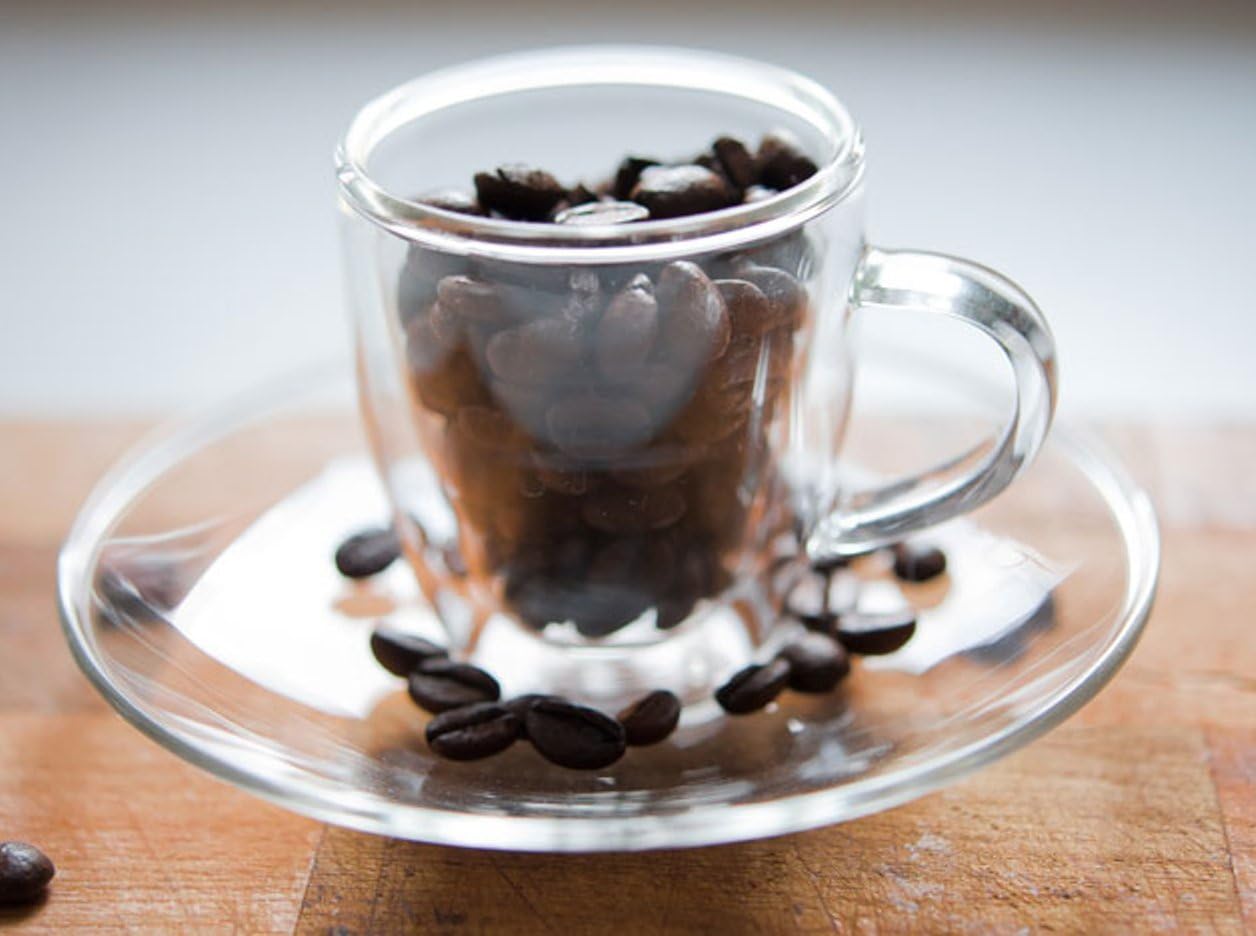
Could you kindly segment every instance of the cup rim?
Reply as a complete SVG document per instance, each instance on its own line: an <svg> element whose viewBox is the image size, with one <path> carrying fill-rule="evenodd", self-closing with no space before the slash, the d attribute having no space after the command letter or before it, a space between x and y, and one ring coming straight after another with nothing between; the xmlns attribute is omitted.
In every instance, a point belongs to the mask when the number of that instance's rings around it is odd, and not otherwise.
<svg viewBox="0 0 1256 936"><path fill-rule="evenodd" d="M728 250L775 237L806 223L846 198L861 182L864 166L862 135L852 117L835 96L816 82L789 69L723 53L677 47L641 45L586 45L549 48L481 59L424 74L369 101L355 114L335 153L336 174L343 205L397 236L437 249L543 263L561 263L635 259ZM465 215L432 206L389 191L372 177L366 166L375 147L398 129L431 114L466 103L521 92L566 87L601 85L685 89L712 92L771 106L809 123L829 144L830 152L815 174L797 186L763 200L696 215L622 225L570 226Z"/></svg>

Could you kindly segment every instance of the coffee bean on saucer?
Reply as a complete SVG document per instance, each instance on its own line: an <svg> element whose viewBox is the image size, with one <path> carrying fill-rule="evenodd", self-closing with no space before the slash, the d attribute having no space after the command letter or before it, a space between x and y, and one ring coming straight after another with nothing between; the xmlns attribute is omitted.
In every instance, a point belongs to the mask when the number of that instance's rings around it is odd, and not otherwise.
<svg viewBox="0 0 1256 936"><path fill-rule="evenodd" d="M766 134L761 140L756 157L760 180L763 184L782 191L798 184L818 172L816 164L805 155L798 140L786 131L778 130Z"/></svg>
<svg viewBox="0 0 1256 936"><path fill-rule="evenodd" d="M486 212L471 194L459 189L444 189L420 197L416 199L418 203L451 212L476 216L483 216Z"/></svg>
<svg viewBox="0 0 1256 936"><path fill-rule="evenodd" d="M594 348L599 370L611 380L625 378L645 362L654 346L658 328L658 305L654 295L653 285L647 276L640 273L612 298L597 326Z"/></svg>
<svg viewBox="0 0 1256 936"><path fill-rule="evenodd" d="M419 664L418 668L410 674L408 687L410 696L424 710L434 713L439 713L475 703L497 701L500 696L500 686L489 673L473 665L440 658L431 658Z"/></svg>
<svg viewBox="0 0 1256 936"><path fill-rule="evenodd" d="M681 713L681 703L675 694L666 690L654 690L619 713L618 718L625 731L626 741L629 746L648 746L662 741L674 731Z"/></svg>
<svg viewBox="0 0 1256 936"><path fill-rule="evenodd" d="M757 181L757 171L755 160L742 141L732 137L724 136L717 139L711 147L727 178L740 189L747 189Z"/></svg>
<svg viewBox="0 0 1256 936"><path fill-rule="evenodd" d="M395 675L405 677L418 668L420 664L429 659L447 657L447 651L438 645L421 637L382 624L375 629L370 638L370 648L375 658L385 670Z"/></svg>
<svg viewBox="0 0 1256 936"><path fill-rule="evenodd" d="M894 548L894 574L904 581L915 582L924 582L941 575L947 569L947 561L945 553L936 547L906 543L899 543Z"/></svg>
<svg viewBox="0 0 1256 936"><path fill-rule="evenodd" d="M548 172L522 164L510 164L499 168L494 172L475 173L474 180L479 203L486 208L499 213L509 219L527 221L545 221L565 194L563 186Z"/></svg>
<svg viewBox="0 0 1256 936"><path fill-rule="evenodd" d="M51 860L37 847L23 842L7 841L0 844L0 904L21 903L32 901L40 896L55 874L55 868Z"/></svg>
<svg viewBox="0 0 1256 936"><path fill-rule="evenodd" d="M557 213L554 218L555 223L567 225L589 226L602 225L616 225L649 220L650 211L643 205L629 201L593 201L567 208Z"/></svg>
<svg viewBox="0 0 1256 936"><path fill-rule="evenodd" d="M661 353L681 367L694 367L721 356L727 348L731 335L729 315L720 291L697 265L688 261L675 261L666 265L660 273L656 289L656 296L663 319L659 340Z"/></svg>
<svg viewBox="0 0 1256 936"><path fill-rule="evenodd" d="M600 769L611 765L622 757L626 748L626 737L624 728L618 721L594 709L559 699L542 699L532 704L525 718L525 730L528 738L543 757L555 764L574 769Z"/></svg>
<svg viewBox="0 0 1256 936"><path fill-rule="evenodd" d="M761 709L773 701L787 685L790 673L789 663L782 659L777 658L765 664L752 664L739 671L716 691L715 698L722 708L730 714L746 714Z"/></svg>
<svg viewBox="0 0 1256 936"><path fill-rule="evenodd" d="M485 702L460 707L438 715L428 722L425 730L426 740L433 751L445 758L460 761L478 760L504 751L521 736L521 722L517 715L504 706L493 702Z"/></svg>
<svg viewBox="0 0 1256 936"><path fill-rule="evenodd" d="M634 156L628 156L622 160L617 169L611 191L616 200L626 200L636 185L643 170L660 164L658 160L646 157Z"/></svg>
<svg viewBox="0 0 1256 936"><path fill-rule="evenodd" d="M350 578L363 578L373 576L384 570L400 556L400 541L392 528L380 528L360 532L349 537L337 548L334 561L339 573Z"/></svg>
<svg viewBox="0 0 1256 936"><path fill-rule="evenodd" d="M839 616L834 627L833 634L849 653L863 655L880 655L893 653L905 645L915 633L917 624L915 612L910 609L888 612L846 612Z"/></svg>
<svg viewBox="0 0 1256 936"><path fill-rule="evenodd" d="M718 210L735 204L740 201L739 193L720 175L704 167L693 164L677 166L655 166L644 169L630 195L631 200L645 206L653 219L674 218Z"/></svg>
<svg viewBox="0 0 1256 936"><path fill-rule="evenodd" d="M807 633L782 648L778 656L789 663L790 669L788 684L790 689L804 693L823 693L831 690L851 672L849 659L843 647L830 637L819 633Z"/></svg>

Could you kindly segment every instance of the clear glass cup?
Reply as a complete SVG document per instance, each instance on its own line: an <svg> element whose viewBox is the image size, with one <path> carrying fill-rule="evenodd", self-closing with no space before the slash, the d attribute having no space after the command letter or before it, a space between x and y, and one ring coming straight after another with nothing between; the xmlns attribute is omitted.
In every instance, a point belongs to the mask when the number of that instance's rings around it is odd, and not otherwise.
<svg viewBox="0 0 1256 936"><path fill-rule="evenodd" d="M452 650L493 664L544 669L554 687L665 685L671 670L722 672L770 639L779 608L778 569L867 551L979 506L1007 486L1034 456L1050 425L1056 393L1053 341L1040 312L1014 284L988 269L946 256L871 248L864 239L862 138L850 115L824 88L787 70L705 52L644 47L586 47L512 55L429 74L383 95L357 113L337 153L348 297L354 320L361 411L409 561L448 631ZM856 492L842 488L840 455L857 355L851 328L853 312L903 306L953 317L991 337L1011 362L1017 396L1008 420L994 439L915 476ZM630 153L682 160L725 134L752 141L778 128L795 136L819 170L792 188L724 210L677 218L595 226L521 222L458 213L418 200L447 186L469 189L473 173L516 161L544 167L568 185L593 185Z"/></svg>

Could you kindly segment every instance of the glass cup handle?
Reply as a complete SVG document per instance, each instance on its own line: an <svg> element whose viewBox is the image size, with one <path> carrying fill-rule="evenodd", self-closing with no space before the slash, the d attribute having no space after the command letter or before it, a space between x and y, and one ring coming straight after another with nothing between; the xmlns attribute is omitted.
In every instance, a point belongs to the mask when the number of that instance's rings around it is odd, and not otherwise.
<svg viewBox="0 0 1256 936"><path fill-rule="evenodd" d="M807 542L807 554L812 561L858 553L899 539L972 510L999 494L1033 459L1045 437L1054 413L1057 394L1055 343L1040 310L1020 288L1002 275L972 262L939 254L905 250L883 250L869 247L864 252L852 281L850 301L855 310L908 309L950 316L979 329L999 346L1012 366L1016 393L1011 416L999 435L923 473L854 494L820 523Z"/></svg>

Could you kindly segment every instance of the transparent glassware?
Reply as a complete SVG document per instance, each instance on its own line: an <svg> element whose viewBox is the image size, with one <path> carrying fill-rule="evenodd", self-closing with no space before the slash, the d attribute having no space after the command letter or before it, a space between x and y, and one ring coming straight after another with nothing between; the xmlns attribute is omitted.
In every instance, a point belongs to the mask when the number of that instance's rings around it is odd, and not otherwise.
<svg viewBox="0 0 1256 936"><path fill-rule="evenodd" d="M865 551L973 509L1001 490L1026 466L1045 436L1055 398L1053 344L1038 309L1014 285L988 270L952 258L869 248L863 239L863 143L852 119L828 92L798 75L750 61L682 50L601 46L515 55L430 74L372 101L355 117L337 154L347 283L356 336L359 389L364 421L409 559L456 652L490 660L503 628L520 627L557 653L534 648L514 663L551 671L553 689L587 685L594 658L616 671L610 681L643 688L677 680L686 654L648 651L680 634L713 656L702 664L711 675L748 658L770 633L780 604L767 573L786 557L800 563ZM862 491L842 488L840 455L857 355L851 332L852 312L888 305L941 313L975 326L998 343L1011 362L1018 396L1012 415L994 439L909 479ZM618 225L572 226L472 216L423 203L424 193L469 186L472 174L508 162L529 163L592 187L626 155L645 153L681 160L726 133L752 141L775 129L793 134L819 169L803 182L769 197L707 214Z"/></svg>

